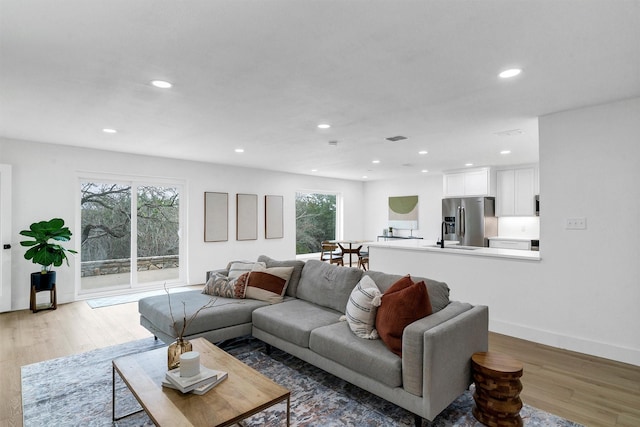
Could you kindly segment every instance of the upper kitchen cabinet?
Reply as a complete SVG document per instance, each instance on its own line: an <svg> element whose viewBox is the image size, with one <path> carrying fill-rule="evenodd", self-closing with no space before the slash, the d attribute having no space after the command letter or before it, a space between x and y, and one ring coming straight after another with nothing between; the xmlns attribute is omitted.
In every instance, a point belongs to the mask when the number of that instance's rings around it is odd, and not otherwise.
<svg viewBox="0 0 640 427"><path fill-rule="evenodd" d="M496 172L497 189L496 198L496 216L535 216L535 196L538 191L538 169L534 166L527 166L510 169L498 170Z"/></svg>
<svg viewBox="0 0 640 427"><path fill-rule="evenodd" d="M468 170L457 172L445 173L443 176L443 191L444 197L479 196L493 196L492 185L492 174L490 168L480 168L478 169Z"/></svg>

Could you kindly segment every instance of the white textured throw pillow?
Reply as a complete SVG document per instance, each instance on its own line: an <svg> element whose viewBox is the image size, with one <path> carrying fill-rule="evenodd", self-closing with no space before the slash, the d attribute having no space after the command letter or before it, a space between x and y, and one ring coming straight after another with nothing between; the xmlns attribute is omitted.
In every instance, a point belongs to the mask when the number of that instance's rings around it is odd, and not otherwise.
<svg viewBox="0 0 640 427"><path fill-rule="evenodd" d="M234 261L229 267L229 273L228 275L229 279L234 279L240 276L245 273L252 271L253 268L259 267L266 268L266 263L262 262L242 261Z"/></svg>
<svg viewBox="0 0 640 427"><path fill-rule="evenodd" d="M378 339L379 337L375 327L376 312L381 303L381 293L374 281L368 276L363 276L351 293L349 300L347 304L345 317L351 329L357 337L368 339Z"/></svg>

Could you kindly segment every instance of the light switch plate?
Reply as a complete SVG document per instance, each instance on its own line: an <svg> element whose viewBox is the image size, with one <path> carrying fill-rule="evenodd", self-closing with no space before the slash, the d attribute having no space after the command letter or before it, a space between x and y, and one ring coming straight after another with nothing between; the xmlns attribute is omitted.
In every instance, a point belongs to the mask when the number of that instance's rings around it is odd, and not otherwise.
<svg viewBox="0 0 640 427"><path fill-rule="evenodd" d="M565 228L567 229L574 230L583 230L587 228L586 225L587 222L585 217L579 217L575 218L567 218L566 220L566 224Z"/></svg>

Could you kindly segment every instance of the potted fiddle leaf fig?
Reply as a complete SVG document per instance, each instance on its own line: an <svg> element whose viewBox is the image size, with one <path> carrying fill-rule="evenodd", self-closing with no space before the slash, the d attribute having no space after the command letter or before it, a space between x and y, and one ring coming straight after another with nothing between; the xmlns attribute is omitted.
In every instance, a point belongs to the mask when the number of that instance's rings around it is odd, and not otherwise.
<svg viewBox="0 0 640 427"><path fill-rule="evenodd" d="M33 273L31 276L32 286L36 285L36 290L44 290L51 289L55 283L55 271L51 271L52 266L59 267L64 262L69 265L67 253L77 253L76 251L65 248L58 243L69 241L72 234L69 228L64 226L64 220L58 218L54 218L48 221L43 221L32 224L28 230L22 230L19 234L32 239L19 242L21 245L29 248L24 254L24 258L40 265L41 269L40 273Z"/></svg>

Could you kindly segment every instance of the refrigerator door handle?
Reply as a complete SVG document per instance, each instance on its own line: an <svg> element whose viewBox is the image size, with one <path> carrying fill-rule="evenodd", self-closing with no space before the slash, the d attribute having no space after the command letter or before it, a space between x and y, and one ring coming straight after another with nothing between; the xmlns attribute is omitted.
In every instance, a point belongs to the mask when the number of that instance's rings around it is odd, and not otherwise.
<svg viewBox="0 0 640 427"><path fill-rule="evenodd" d="M466 219L465 208L461 206L460 211L460 227L459 225L461 237L464 237L466 232Z"/></svg>

